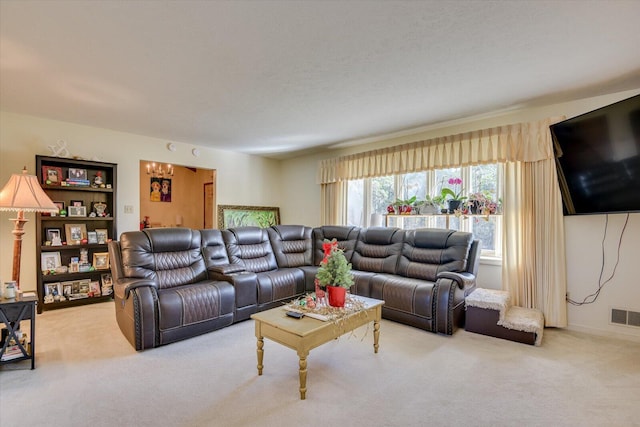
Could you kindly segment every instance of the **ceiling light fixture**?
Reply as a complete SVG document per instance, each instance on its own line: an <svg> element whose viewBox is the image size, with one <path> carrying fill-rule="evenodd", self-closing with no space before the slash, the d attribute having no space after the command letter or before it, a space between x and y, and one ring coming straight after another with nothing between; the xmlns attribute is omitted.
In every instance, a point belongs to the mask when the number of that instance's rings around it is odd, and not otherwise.
<svg viewBox="0 0 640 427"><path fill-rule="evenodd" d="M160 162L157 166L155 162L151 163L146 165L147 174L154 178L158 178L169 177L173 176L174 172L174 168L171 164L167 164L165 170Z"/></svg>

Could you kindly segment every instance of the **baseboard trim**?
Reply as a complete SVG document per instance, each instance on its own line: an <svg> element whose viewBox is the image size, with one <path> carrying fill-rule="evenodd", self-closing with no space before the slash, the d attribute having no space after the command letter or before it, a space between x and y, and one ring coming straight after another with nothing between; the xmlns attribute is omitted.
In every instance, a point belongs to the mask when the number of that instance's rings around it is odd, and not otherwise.
<svg viewBox="0 0 640 427"><path fill-rule="evenodd" d="M592 335L600 336L604 337L615 338L636 342L640 342L640 335L636 335L628 334L621 332L614 331L595 328L582 326L578 325L568 325L565 329L572 331L584 333Z"/></svg>

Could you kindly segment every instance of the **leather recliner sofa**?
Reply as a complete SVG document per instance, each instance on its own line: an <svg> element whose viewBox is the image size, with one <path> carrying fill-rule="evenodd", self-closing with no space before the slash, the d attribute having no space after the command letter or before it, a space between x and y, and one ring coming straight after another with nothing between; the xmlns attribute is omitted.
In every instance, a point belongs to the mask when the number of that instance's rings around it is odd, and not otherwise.
<svg viewBox="0 0 640 427"><path fill-rule="evenodd" d="M352 266L355 282L350 291L354 294L386 300L382 317L434 332L451 335L464 321L464 298L474 289L479 260L480 243L472 239L472 234L440 229L423 229L406 231L395 228L372 227L367 229L347 226L325 226L314 228L298 225L279 225L268 228L244 227L222 230L194 230L183 228L148 229L123 233L118 241L109 242L117 319L120 329L136 350L155 347L218 329L249 318L252 313L282 305L315 289L314 280L318 266L323 257L322 243L326 239L336 239Z"/></svg>

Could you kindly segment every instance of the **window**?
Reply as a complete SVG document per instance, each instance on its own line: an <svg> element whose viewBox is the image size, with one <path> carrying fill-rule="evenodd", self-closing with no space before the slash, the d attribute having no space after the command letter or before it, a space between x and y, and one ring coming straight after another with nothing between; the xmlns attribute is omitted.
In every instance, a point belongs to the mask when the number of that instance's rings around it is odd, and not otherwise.
<svg viewBox="0 0 640 427"><path fill-rule="evenodd" d="M444 169L348 181L347 208L347 224L365 227L371 225L372 214L386 214L388 206L398 199L405 200L415 197L419 200L423 200L428 196L437 196L443 187L451 187L447 181L452 178L461 178L463 184L452 190L466 196L472 193L483 192L496 201L501 199L503 174L503 167L498 163L457 168ZM475 238L482 242L482 257L501 257L502 219L500 215L493 215L488 218L481 216L458 217L441 215L421 216L408 215L395 219L391 225L407 229L430 227L435 228L449 228L473 233Z"/></svg>

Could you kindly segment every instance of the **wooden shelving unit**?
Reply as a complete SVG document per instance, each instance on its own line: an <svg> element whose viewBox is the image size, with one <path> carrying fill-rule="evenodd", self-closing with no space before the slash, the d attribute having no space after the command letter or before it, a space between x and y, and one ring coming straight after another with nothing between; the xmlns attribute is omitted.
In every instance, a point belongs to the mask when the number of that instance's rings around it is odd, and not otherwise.
<svg viewBox="0 0 640 427"><path fill-rule="evenodd" d="M54 202L62 204L67 212L78 215L83 213L87 216L68 216L37 214L36 232L38 312L106 301L112 298L112 293L106 294L109 290L110 272L108 265L100 264L101 269L95 269L93 263L95 259L108 260L107 241L117 237L116 226L116 212L117 164L111 163L43 156L36 156L36 170L43 189ZM81 259L82 253L86 253L86 259L91 266L89 271L65 272L52 273L43 266L43 259L59 261L60 265L70 267L73 258ZM73 171L90 182L85 185L60 185L72 177ZM78 242L67 235L70 230L73 234L77 230L87 231ZM83 298L88 280L94 290L97 281L101 295L90 291ZM89 233L96 233L103 238L98 241L89 243ZM51 235L60 235L61 245L52 245ZM106 206L105 216L99 216L100 208ZM99 174L101 179L97 184L95 179ZM85 263L83 270L87 268Z"/></svg>

